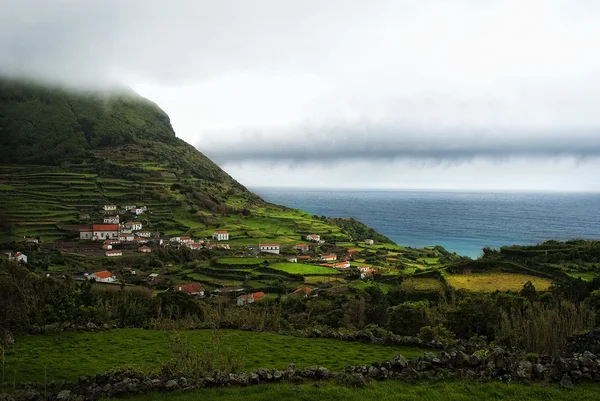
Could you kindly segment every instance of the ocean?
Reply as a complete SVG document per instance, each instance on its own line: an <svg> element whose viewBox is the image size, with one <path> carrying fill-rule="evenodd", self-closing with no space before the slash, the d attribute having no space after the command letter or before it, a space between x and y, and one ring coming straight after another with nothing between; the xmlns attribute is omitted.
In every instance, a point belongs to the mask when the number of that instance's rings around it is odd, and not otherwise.
<svg viewBox="0 0 600 401"><path fill-rule="evenodd" d="M517 193L418 191L305 190L293 189L253 188L254 192L270 202L300 209L319 216L338 217L353 217L370 226L400 245L419 247L431 245L441 245L451 252L475 258L481 255L483 246L495 247L516 244L536 244L550 239L563 240L575 238L600 239L600 193Z"/></svg>

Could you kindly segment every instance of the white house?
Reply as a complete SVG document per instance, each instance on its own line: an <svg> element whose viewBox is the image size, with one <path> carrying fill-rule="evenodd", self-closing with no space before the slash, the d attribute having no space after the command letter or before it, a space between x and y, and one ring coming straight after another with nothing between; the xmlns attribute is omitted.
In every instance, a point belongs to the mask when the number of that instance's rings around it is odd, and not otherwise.
<svg viewBox="0 0 600 401"><path fill-rule="evenodd" d="M157 273L151 273L150 275L149 273L149 277L152 281L153 280L159 276L159 274Z"/></svg>
<svg viewBox="0 0 600 401"><path fill-rule="evenodd" d="M147 209L145 206L144 207L134 208L133 207L130 211L135 214L138 215L140 215L144 213Z"/></svg>
<svg viewBox="0 0 600 401"><path fill-rule="evenodd" d="M365 244L370 245L374 245L374 240L372 239L366 239L364 242Z"/></svg>
<svg viewBox="0 0 600 401"><path fill-rule="evenodd" d="M108 257L113 257L122 256L122 251L118 250L109 250L105 252L105 255Z"/></svg>
<svg viewBox="0 0 600 401"><path fill-rule="evenodd" d="M152 234L151 233L150 231L140 231L136 233L137 236L146 238L150 238Z"/></svg>
<svg viewBox="0 0 600 401"><path fill-rule="evenodd" d="M293 263L297 263L298 260L297 257L288 257L287 261Z"/></svg>
<svg viewBox="0 0 600 401"><path fill-rule="evenodd" d="M138 249L140 251L138 252L146 253L150 253L152 249L147 246L142 246Z"/></svg>
<svg viewBox="0 0 600 401"><path fill-rule="evenodd" d="M95 224L90 227L83 227L79 229L80 235L80 239L89 240L98 240L113 239L118 238L119 234L119 226L116 224Z"/></svg>
<svg viewBox="0 0 600 401"><path fill-rule="evenodd" d="M110 272L105 270L105 271L96 272L89 275L88 274L88 279L90 280L94 279L98 282L107 282L105 283L114 282L115 280L115 276L111 273Z"/></svg>
<svg viewBox="0 0 600 401"><path fill-rule="evenodd" d="M133 209L136 209L136 205L122 205L121 208L127 211L129 211Z"/></svg>
<svg viewBox="0 0 600 401"><path fill-rule="evenodd" d="M102 249L105 250L112 250L113 246L110 244L105 243L104 245L103 243Z"/></svg>
<svg viewBox="0 0 600 401"><path fill-rule="evenodd" d="M307 244L298 244L294 247L299 251L304 252L308 252L310 250L310 246Z"/></svg>
<svg viewBox="0 0 600 401"><path fill-rule="evenodd" d="M29 243L33 243L38 244L39 242L38 238L32 237L24 237L24 242Z"/></svg>
<svg viewBox="0 0 600 401"><path fill-rule="evenodd" d="M315 242L319 242L320 240L320 236L315 234L309 234L311 235L307 235L306 238L307 241Z"/></svg>
<svg viewBox="0 0 600 401"><path fill-rule="evenodd" d="M372 276L375 271L375 270L368 266L360 266L359 268L360 274L360 278L362 279Z"/></svg>
<svg viewBox="0 0 600 401"><path fill-rule="evenodd" d="M27 263L27 256L23 254L20 252L16 252L13 256L12 253L8 253L8 259L13 261Z"/></svg>
<svg viewBox="0 0 600 401"><path fill-rule="evenodd" d="M219 241L224 241L229 240L229 235L228 231L220 230L218 230L214 232L212 236L213 238Z"/></svg>
<svg viewBox="0 0 600 401"><path fill-rule="evenodd" d="M195 296L202 297L204 296L205 290L203 286L199 283L189 283L187 284L178 284L174 286L173 287L174 290L183 292L189 295Z"/></svg>
<svg viewBox="0 0 600 401"><path fill-rule="evenodd" d="M338 269L346 269L350 268L351 264L347 261L342 261L344 262L340 262L332 264L331 267Z"/></svg>
<svg viewBox="0 0 600 401"><path fill-rule="evenodd" d="M193 243L194 241L191 237L187 236L182 236L180 238L179 236L179 241L182 245L183 244Z"/></svg>
<svg viewBox="0 0 600 401"><path fill-rule="evenodd" d="M79 227L80 239L83 240L92 240L93 238L93 229L90 227L81 227L80 229Z"/></svg>
<svg viewBox="0 0 600 401"><path fill-rule="evenodd" d="M259 246L261 252L265 252L269 253L278 254L280 253L280 245L278 244L261 244L260 247Z"/></svg>
<svg viewBox="0 0 600 401"><path fill-rule="evenodd" d="M133 221L132 222L128 222L124 224L124 226L126 229L137 230L142 230L143 226L141 222L137 222Z"/></svg>
<svg viewBox="0 0 600 401"><path fill-rule="evenodd" d="M119 240L125 242L130 242L134 241L135 238L133 234L129 234L121 233L119 237Z"/></svg>
<svg viewBox="0 0 600 401"><path fill-rule="evenodd" d="M119 224L119 216L117 215L113 215L115 216L105 216L103 220L105 224Z"/></svg>
<svg viewBox="0 0 600 401"><path fill-rule="evenodd" d="M337 260L337 255L335 254L328 254L324 255L321 255L320 258L323 261L332 261Z"/></svg>
<svg viewBox="0 0 600 401"><path fill-rule="evenodd" d="M117 207L116 205L104 205L103 209L105 210L103 211L116 211Z"/></svg>

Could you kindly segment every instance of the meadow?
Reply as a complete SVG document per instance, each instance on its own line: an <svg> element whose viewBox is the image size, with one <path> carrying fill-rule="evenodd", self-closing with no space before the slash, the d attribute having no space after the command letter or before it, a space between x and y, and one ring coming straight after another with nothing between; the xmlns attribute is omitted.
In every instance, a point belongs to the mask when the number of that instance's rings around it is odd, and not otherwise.
<svg viewBox="0 0 600 401"><path fill-rule="evenodd" d="M294 363L299 367L318 365L338 371L349 365L371 363L388 359L397 354L410 358L422 355L424 350L410 347L384 346L328 339L294 337L276 334L233 330L192 330L179 332L137 329L117 329L112 331L90 332L74 332L17 337L16 346L7 350L5 364L6 377L17 382L28 381L43 382L46 372L48 380L76 380L80 376L91 375L121 367L131 367L145 371L157 371L163 363L171 357L171 350L178 341L201 352L221 352L222 357L233 356L241 369L245 371L262 367L283 369L289 363Z"/></svg>
<svg viewBox="0 0 600 401"><path fill-rule="evenodd" d="M282 383L236 388L214 388L200 390L193 392L157 393L125 398L132 401L142 400L155 401L189 401L203 399L218 401L241 400L247 401L280 400L292 399L298 401L328 400L333 401L363 401L367 400L390 401L478 401L483 400L556 401L588 401L597 400L600 389L600 385L579 385L572 391L562 389L557 386L545 387L537 385L527 386L519 384L494 383L480 383L456 381L407 383L396 381L373 382L366 387L360 388L338 385L330 381L326 382L298 384Z"/></svg>
<svg viewBox="0 0 600 401"><path fill-rule="evenodd" d="M324 275L341 274L338 270L332 268L314 265L303 264L297 263L292 263L283 262L271 264L269 267L278 270L291 274L310 275Z"/></svg>
<svg viewBox="0 0 600 401"><path fill-rule="evenodd" d="M536 290L541 291L546 290L551 286L551 281L545 278L530 275L509 273L486 273L484 274L463 274L447 275L446 280L449 285L458 289L465 289L471 291L482 291L487 292L499 290L500 291L520 291L528 280L535 286Z"/></svg>

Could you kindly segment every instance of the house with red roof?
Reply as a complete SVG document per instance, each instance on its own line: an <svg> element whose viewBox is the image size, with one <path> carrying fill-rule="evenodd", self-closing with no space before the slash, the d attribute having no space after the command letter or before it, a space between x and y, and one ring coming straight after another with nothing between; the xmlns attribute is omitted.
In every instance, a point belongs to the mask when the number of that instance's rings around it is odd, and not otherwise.
<svg viewBox="0 0 600 401"><path fill-rule="evenodd" d="M119 224L119 221L120 219L118 215L113 215L115 216L106 216L103 218L103 222L106 224Z"/></svg>
<svg viewBox="0 0 600 401"><path fill-rule="evenodd" d="M38 244L39 242L38 238L32 237L24 237L24 242L29 243L33 243Z"/></svg>
<svg viewBox="0 0 600 401"><path fill-rule="evenodd" d="M104 282L108 283L113 282L115 281L115 277L111 272L104 270L106 271L101 271L90 274L88 277L89 280L95 279L97 283L98 282Z"/></svg>
<svg viewBox="0 0 600 401"><path fill-rule="evenodd" d="M213 233L212 238L219 241L228 240L229 240L229 235L228 231L222 230L218 230Z"/></svg>
<svg viewBox="0 0 600 401"><path fill-rule="evenodd" d="M237 304L238 306L242 306L253 303L257 302L261 299L267 295L263 292L258 292L254 293L243 295L237 297Z"/></svg>
<svg viewBox="0 0 600 401"><path fill-rule="evenodd" d="M308 252L310 250L310 246L307 244L301 243L303 244L297 244L295 247L295 249L301 252Z"/></svg>
<svg viewBox="0 0 600 401"><path fill-rule="evenodd" d="M306 238L307 241L315 242L319 242L320 240L320 236L315 234L309 234L311 235L307 235Z"/></svg>
<svg viewBox="0 0 600 401"><path fill-rule="evenodd" d="M344 262L339 262L331 264L330 267L332 267L338 269L347 269L351 267L350 262L346 261L342 261Z"/></svg>
<svg viewBox="0 0 600 401"><path fill-rule="evenodd" d="M297 289L291 294L289 295L294 296L308 297L308 295L314 291L312 288L308 287L301 287Z"/></svg>
<svg viewBox="0 0 600 401"><path fill-rule="evenodd" d="M120 250L107 250L105 253L106 256L109 257L115 257L122 256L122 251Z"/></svg>
<svg viewBox="0 0 600 401"><path fill-rule="evenodd" d="M335 254L321 254L320 257L321 260L324 261L333 261L337 260L337 255Z"/></svg>
<svg viewBox="0 0 600 401"><path fill-rule="evenodd" d="M13 256L12 253L8 253L7 255L9 260L20 262L27 263L27 257L26 255L21 253L22 252L16 252Z"/></svg>
<svg viewBox="0 0 600 401"><path fill-rule="evenodd" d="M311 256L307 255L299 255L301 256L297 256L297 260L310 260L311 258Z"/></svg>
<svg viewBox="0 0 600 401"><path fill-rule="evenodd" d="M145 246L141 246L138 250L139 252L144 253L151 253L151 248L147 246L143 245Z"/></svg>
<svg viewBox="0 0 600 401"><path fill-rule="evenodd" d="M175 291L180 291L192 296L194 296L203 297L205 293L205 290L203 286L199 283L189 283L185 284L177 284L172 287Z"/></svg>

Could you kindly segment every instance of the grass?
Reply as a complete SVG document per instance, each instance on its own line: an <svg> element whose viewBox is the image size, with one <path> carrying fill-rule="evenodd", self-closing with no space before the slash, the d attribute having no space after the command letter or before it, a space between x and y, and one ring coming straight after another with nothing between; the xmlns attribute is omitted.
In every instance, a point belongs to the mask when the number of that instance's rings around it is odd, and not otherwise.
<svg viewBox="0 0 600 401"><path fill-rule="evenodd" d="M340 274L340 272L334 269L326 267L321 266L311 265L296 263L289 263L283 262L269 265L270 268L286 272L291 274L312 275L323 275Z"/></svg>
<svg viewBox="0 0 600 401"><path fill-rule="evenodd" d="M27 381L43 382L46 367L49 380L74 380L83 375L91 375L120 367L128 366L150 371L155 370L169 357L169 343L174 331L165 331L134 329L119 329L105 332L79 332L39 335L17 338L16 345L6 353L6 372L16 372L16 382ZM232 330L221 330L221 347L232 347L243 355L242 365L245 371L261 367L283 368L289 363L294 363L300 367L319 365L338 371L349 365L370 363L387 359L398 353L410 358L422 355L423 350L410 347L384 346L328 339L300 338L268 333L260 333ZM208 330L192 330L179 333L191 344L199 348L214 344L215 332Z"/></svg>
<svg viewBox="0 0 600 401"><path fill-rule="evenodd" d="M310 382L298 385L285 382L246 387L214 388L198 390L193 392L155 393L126 398L130 400L167 401L189 401L201 399L218 401L241 400L247 401L280 400L309 401L319 400L340 401L366 401L370 400L387 401L477 401L481 400L560 401L587 401L598 400L599 384L577 385L574 391L564 390L555 385L545 388L538 385L529 386L494 382L490 383L480 383L457 381L434 383L425 381L412 384L391 380L382 382L373 382L365 388L359 388L337 385L333 381L316 383Z"/></svg>
<svg viewBox="0 0 600 401"><path fill-rule="evenodd" d="M405 290L428 291L442 290L443 286L441 282L434 278L408 278L401 283L401 288Z"/></svg>
<svg viewBox="0 0 600 401"><path fill-rule="evenodd" d="M449 285L458 289L464 289L472 291L483 291L487 292L499 290L500 291L520 291L527 281L531 281L537 290L547 290L551 284L550 280L540 277L522 274L506 273L487 273L483 274L469 274L447 275L446 279Z"/></svg>

